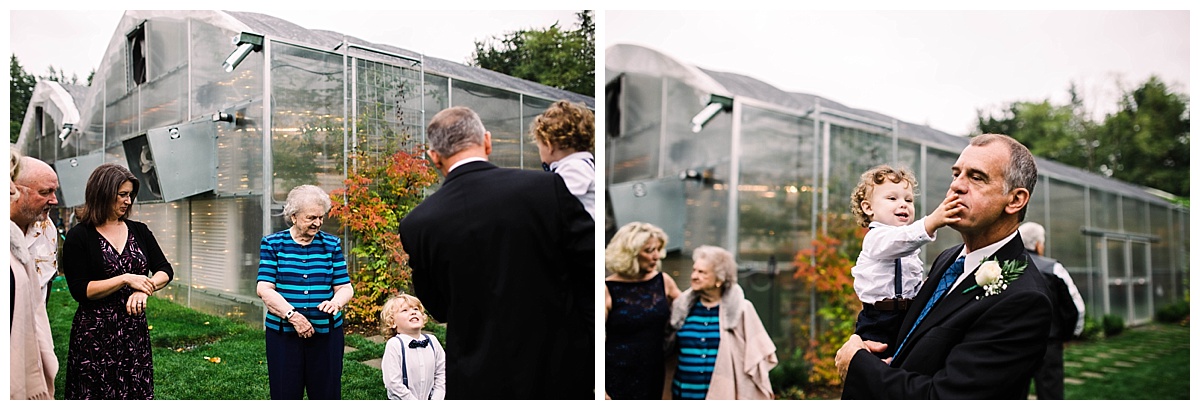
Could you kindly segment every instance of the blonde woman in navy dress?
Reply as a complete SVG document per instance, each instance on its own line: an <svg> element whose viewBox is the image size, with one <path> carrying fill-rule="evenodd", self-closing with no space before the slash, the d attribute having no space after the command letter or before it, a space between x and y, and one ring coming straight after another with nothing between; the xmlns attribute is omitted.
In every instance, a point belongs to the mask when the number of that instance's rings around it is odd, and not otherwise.
<svg viewBox="0 0 1200 410"><path fill-rule="evenodd" d="M257 292L267 307L265 322L266 353L271 399L300 400L306 392L309 399L320 400L340 399L344 334L342 309L354 295L347 271L342 245L338 237L319 231L331 206L329 196L317 186L303 185L290 190L282 215L291 224L290 228L264 237L261 242Z"/></svg>
<svg viewBox="0 0 1200 410"><path fill-rule="evenodd" d="M152 353L145 310L148 297L169 283L173 276L173 270L148 227L144 224L126 219L140 183L127 168L114 163L106 163L94 169L85 186L85 209L81 223L69 231L63 245L63 270L71 295L79 304L73 319L68 350L65 399L154 399Z"/></svg>

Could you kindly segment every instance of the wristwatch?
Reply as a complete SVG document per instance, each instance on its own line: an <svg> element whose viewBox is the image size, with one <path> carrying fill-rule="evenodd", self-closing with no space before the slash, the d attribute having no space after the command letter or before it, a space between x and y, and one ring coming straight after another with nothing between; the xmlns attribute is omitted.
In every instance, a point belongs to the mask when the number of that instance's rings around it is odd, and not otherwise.
<svg viewBox="0 0 1200 410"><path fill-rule="evenodd" d="M285 320L290 320L290 318L297 312L295 311L297 310L293 309L288 312L284 315Z"/></svg>

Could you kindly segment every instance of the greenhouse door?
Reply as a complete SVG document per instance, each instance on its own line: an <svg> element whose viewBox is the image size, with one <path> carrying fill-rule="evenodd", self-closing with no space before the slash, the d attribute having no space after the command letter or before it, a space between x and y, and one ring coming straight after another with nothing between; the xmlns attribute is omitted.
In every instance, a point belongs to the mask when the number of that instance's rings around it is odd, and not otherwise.
<svg viewBox="0 0 1200 410"><path fill-rule="evenodd" d="M1150 250L1149 242L1130 239L1118 239L1109 237L1103 239L1102 256L1106 270L1107 286L1107 313L1121 317L1129 325L1145 324L1151 320L1153 314Z"/></svg>

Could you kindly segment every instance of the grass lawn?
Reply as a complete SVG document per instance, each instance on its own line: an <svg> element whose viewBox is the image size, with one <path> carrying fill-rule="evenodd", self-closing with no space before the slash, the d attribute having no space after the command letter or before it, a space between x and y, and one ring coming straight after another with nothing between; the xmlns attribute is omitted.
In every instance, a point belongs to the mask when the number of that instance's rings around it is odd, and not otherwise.
<svg viewBox="0 0 1200 410"><path fill-rule="evenodd" d="M265 353L264 330L254 329L243 323L198 312L164 299L150 298L147 309L154 363L155 399L196 400L269 400L269 389ZM360 349L345 355L342 379L343 400L385 400L386 396L381 371L359 362L382 357L384 345L372 342L359 335L346 335L347 344ZM56 399L63 399L70 328L77 305L61 280L55 282L48 310L60 369L56 379Z"/></svg>
<svg viewBox="0 0 1200 410"><path fill-rule="evenodd" d="M1190 400L1190 327L1184 326L1155 323L1126 330L1120 334L1099 341L1073 342L1064 347L1064 377L1082 384L1064 383L1065 399L1073 400Z"/></svg>

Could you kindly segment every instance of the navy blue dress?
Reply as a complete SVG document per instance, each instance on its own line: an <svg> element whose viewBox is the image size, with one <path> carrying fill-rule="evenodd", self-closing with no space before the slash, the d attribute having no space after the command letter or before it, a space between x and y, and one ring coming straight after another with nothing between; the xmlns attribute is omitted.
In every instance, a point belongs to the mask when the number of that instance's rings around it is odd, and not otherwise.
<svg viewBox="0 0 1200 410"><path fill-rule="evenodd" d="M665 294L665 274L661 273L644 282L627 282L605 281L612 303L605 325L605 392L613 399L653 400L662 398L664 371L664 352L663 346L667 323L670 315L670 302Z"/></svg>

